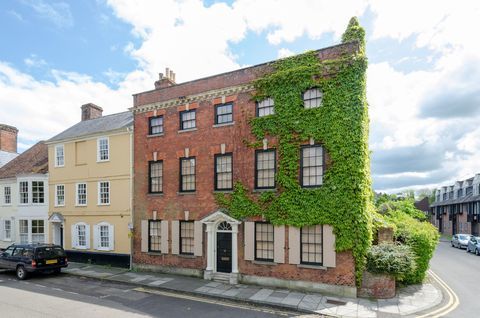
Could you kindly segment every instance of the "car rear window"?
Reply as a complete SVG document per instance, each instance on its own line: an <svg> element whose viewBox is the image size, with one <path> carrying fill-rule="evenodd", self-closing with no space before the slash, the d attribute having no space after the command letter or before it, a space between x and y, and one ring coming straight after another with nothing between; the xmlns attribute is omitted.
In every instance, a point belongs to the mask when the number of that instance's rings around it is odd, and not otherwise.
<svg viewBox="0 0 480 318"><path fill-rule="evenodd" d="M37 248L36 252L37 258L41 259L46 258L50 258L65 257L66 255L64 250L60 247L40 247L42 248Z"/></svg>

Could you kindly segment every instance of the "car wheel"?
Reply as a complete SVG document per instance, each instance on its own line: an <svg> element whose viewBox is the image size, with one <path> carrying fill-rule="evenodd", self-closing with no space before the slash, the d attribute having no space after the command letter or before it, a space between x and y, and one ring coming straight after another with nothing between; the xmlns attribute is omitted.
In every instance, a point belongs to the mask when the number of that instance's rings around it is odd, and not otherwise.
<svg viewBox="0 0 480 318"><path fill-rule="evenodd" d="M480 256L480 252L477 248L475 251L475 254L478 256Z"/></svg>
<svg viewBox="0 0 480 318"><path fill-rule="evenodd" d="M27 273L24 267L20 265L20 266L17 267L16 271L16 275L19 280L24 280L26 279L28 274Z"/></svg>
<svg viewBox="0 0 480 318"><path fill-rule="evenodd" d="M453 241L451 244L452 247L454 247Z"/></svg>
<svg viewBox="0 0 480 318"><path fill-rule="evenodd" d="M58 268L54 270L54 274L60 274L61 272L61 268Z"/></svg>

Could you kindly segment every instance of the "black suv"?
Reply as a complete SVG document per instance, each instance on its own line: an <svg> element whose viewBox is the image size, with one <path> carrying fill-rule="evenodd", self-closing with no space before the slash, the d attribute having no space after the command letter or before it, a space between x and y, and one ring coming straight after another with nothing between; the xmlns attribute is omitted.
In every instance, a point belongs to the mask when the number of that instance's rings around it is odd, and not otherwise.
<svg viewBox="0 0 480 318"><path fill-rule="evenodd" d="M38 272L49 272L60 273L61 268L69 266L65 251L61 246L49 244L15 244L8 247L5 251L0 254L0 268L3 269L15 270L17 278L21 280L26 279L29 273Z"/></svg>

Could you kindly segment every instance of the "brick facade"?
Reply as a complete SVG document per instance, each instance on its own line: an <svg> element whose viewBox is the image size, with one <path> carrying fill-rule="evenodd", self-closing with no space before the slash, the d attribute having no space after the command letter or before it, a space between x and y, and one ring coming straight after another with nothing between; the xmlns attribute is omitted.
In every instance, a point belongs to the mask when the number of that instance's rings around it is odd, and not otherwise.
<svg viewBox="0 0 480 318"><path fill-rule="evenodd" d="M218 209L214 196L214 156L223 152L233 154L233 180L242 182L254 194L255 150L246 146L244 140L254 140L249 124L249 119L256 116L256 106L252 99L252 81L271 69L270 63L256 66L185 83L159 87L158 89L134 95L134 195L134 223L135 229L133 255L133 263L141 265L180 268L203 271L207 265L207 233L203 230L202 256L184 255L173 255L173 237L172 221L183 220L201 220ZM241 275L249 275L354 287L355 283L355 267L351 251L337 253L334 267L316 267L290 264L288 258L289 234L288 227L285 227L285 263L268 263L246 260L244 255L245 227L242 222L238 228L238 270ZM142 231L139 224L146 220L152 220L156 216L158 220L169 221L168 243L170 248L161 254L142 251ZM183 157L196 157L196 191L189 193L180 193L179 188L179 160ZM163 194L149 194L149 161L163 160ZM233 102L233 124L215 125L215 105ZM346 52L352 52L358 48L356 43L349 43L317 51L319 59L335 58ZM189 131L179 131L180 111L196 109L196 129ZM149 117L163 116L163 135L149 135ZM276 140L270 137L266 139L268 148L275 148ZM327 154L326 161L326 170L330 164Z"/></svg>

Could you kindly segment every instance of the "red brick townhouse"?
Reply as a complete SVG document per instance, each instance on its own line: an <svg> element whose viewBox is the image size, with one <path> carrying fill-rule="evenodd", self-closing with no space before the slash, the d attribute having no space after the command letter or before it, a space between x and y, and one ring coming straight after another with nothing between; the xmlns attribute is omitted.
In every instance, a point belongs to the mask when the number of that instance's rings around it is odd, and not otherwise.
<svg viewBox="0 0 480 318"><path fill-rule="evenodd" d="M436 226L441 233L454 235L462 233L467 234L471 234L476 236L480 235L480 174L476 174L475 176L463 181L458 181L453 185L441 187L435 191L435 202L430 205L430 216L432 224Z"/></svg>
<svg viewBox="0 0 480 318"><path fill-rule="evenodd" d="M334 230L330 224L317 224L301 227L282 225L273 225L267 217L260 215L236 218L220 207L216 199L218 193L232 194L237 182L244 184L250 197L257 198L266 191L282 191L277 187L278 161L280 156L277 137L267 136L253 147L246 142L254 140L250 123L253 118L276 115L275 99L266 97L262 100L253 101L255 80L273 71L272 62L178 84L174 82L175 74L168 70L155 84L155 89L134 95L134 229L133 263L136 268L169 272L220 280L315 290L352 296L356 295L355 278L355 262L351 251L336 252ZM322 187L324 172L334 166L320 141L307 138L298 148L302 161L298 173L298 187L307 190ZM359 42L349 42L313 52L320 62L355 54L360 50ZM311 87L298 94L303 99L301 107L312 109L322 107L322 90L318 87Z"/></svg>

